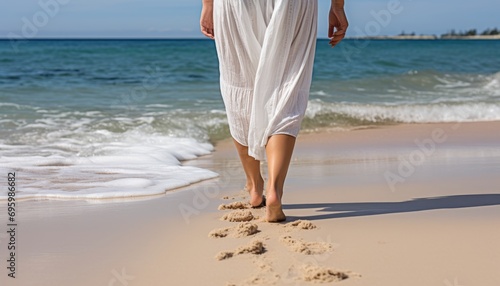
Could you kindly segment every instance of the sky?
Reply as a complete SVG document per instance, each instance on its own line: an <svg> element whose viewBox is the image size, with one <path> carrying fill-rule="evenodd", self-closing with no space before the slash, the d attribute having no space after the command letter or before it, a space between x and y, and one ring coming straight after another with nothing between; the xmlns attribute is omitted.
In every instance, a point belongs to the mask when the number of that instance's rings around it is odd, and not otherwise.
<svg viewBox="0 0 500 286"><path fill-rule="evenodd" d="M199 16L201 8L201 0L26 0L22 1L0 0L0 38L22 38L27 39L52 37L73 38L78 37L121 38L195 38L202 37L199 31ZM487 28L500 27L500 18L497 13L500 9L500 1L495 0L346 0L346 12L350 23L348 36L379 35L394 35L403 32L421 34L441 34L453 29L460 30L477 29L481 31ZM319 0L319 28L318 37L327 38L327 17L330 0Z"/></svg>

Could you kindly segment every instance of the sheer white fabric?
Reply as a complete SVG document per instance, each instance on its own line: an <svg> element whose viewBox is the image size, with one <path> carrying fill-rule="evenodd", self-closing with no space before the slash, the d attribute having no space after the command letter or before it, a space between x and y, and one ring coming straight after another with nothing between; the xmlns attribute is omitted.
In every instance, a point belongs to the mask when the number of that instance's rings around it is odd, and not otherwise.
<svg viewBox="0 0 500 286"><path fill-rule="evenodd" d="M265 160L265 146L269 137L276 134L286 134L296 137L306 110L311 82L317 35L317 0L214 0L214 20L215 40L219 59L221 92L226 109L231 134L233 138L241 144L249 147L249 155L258 160Z"/></svg>

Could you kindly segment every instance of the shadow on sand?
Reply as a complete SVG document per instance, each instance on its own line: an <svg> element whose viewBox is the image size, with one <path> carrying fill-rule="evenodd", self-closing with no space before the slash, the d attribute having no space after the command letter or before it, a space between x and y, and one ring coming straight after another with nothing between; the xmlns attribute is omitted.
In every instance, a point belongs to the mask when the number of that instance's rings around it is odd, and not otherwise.
<svg viewBox="0 0 500 286"><path fill-rule="evenodd" d="M436 197L425 198L421 198L400 202L370 202L348 203L320 203L298 204L288 204L283 206L284 210L297 209L317 209L320 214L308 216L294 217L290 215L289 220L303 219L314 220L376 215L413 212L444 209L465 208L500 205L500 194L477 194L473 195L460 195Z"/></svg>

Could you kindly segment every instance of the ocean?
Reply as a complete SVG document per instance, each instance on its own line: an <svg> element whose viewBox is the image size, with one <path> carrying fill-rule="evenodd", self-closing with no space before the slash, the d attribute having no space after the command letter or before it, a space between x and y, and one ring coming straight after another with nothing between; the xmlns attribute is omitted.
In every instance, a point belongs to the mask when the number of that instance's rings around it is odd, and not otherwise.
<svg viewBox="0 0 500 286"><path fill-rule="evenodd" d="M86 199L119 198L161 194L173 189L218 176L213 171L182 165L181 161L212 153L215 142L230 137L218 83L219 74L214 44L211 40L33 40L14 46L8 41L0 41L0 170L6 177L8 172L16 172L18 198L47 199ZM322 128L352 129L365 126L410 123L491 121L500 119L500 41L464 40L407 41L387 40L346 40L333 50L326 40L318 40L314 74L308 109L303 124L304 131ZM0 199L7 199L7 191L5 187L0 192Z"/></svg>

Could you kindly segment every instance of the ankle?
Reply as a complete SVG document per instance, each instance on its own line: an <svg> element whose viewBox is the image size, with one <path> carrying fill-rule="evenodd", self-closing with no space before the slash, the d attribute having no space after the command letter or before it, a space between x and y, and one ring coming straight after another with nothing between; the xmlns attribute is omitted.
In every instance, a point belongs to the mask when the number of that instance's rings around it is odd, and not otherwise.
<svg viewBox="0 0 500 286"><path fill-rule="evenodd" d="M279 191L275 189L268 189L266 192L266 200L268 205L273 206L281 206L281 195Z"/></svg>
<svg viewBox="0 0 500 286"><path fill-rule="evenodd" d="M256 181L248 180L248 178L245 187L245 189L249 192L256 192L261 194L264 188L264 182L262 178L260 181Z"/></svg>

